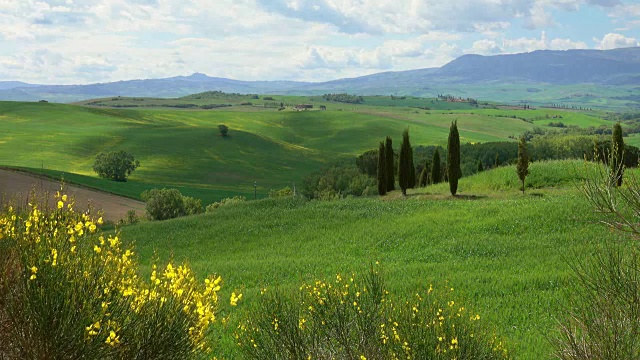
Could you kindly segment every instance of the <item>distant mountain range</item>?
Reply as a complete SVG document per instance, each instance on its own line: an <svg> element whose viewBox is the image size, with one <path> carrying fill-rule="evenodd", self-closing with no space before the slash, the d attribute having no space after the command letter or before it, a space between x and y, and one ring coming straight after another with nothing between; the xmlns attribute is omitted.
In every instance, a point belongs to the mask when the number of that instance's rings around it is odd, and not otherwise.
<svg viewBox="0 0 640 360"><path fill-rule="evenodd" d="M380 73L366 76L323 82L267 81L242 81L208 76L198 73L188 76L182 76L160 79L135 80L83 85L41 85L12 81L0 82L0 100L33 101L44 100L60 102L70 102L102 97L119 96L160 97L177 97L200 92L217 90L226 92L266 94L292 94L305 95L335 92L345 92L363 95L398 95L431 96L467 86L480 90L483 85L520 85L543 86L587 84L605 86L640 85L640 47L609 50L577 50L555 51L544 50L519 54L490 56L464 55L439 68ZM477 90L467 93L478 97Z"/></svg>

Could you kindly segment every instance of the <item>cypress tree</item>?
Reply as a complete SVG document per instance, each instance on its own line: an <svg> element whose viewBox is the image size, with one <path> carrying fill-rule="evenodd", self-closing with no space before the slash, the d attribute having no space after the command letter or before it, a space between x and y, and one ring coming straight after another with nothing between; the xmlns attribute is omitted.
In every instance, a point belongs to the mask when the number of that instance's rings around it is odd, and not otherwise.
<svg viewBox="0 0 640 360"><path fill-rule="evenodd" d="M525 189L525 178L529 173L528 169L529 163L529 158L526 146L526 141L524 137L525 136L521 136L518 145L518 151L517 172L518 176L522 183L522 192L524 195Z"/></svg>
<svg viewBox="0 0 640 360"><path fill-rule="evenodd" d="M409 185L408 187L412 189L416 187L416 175L415 170L416 172L415 165L413 159L413 150L411 146L409 149L410 153L409 164Z"/></svg>
<svg viewBox="0 0 640 360"><path fill-rule="evenodd" d="M395 190L395 183L394 160L394 154L392 146L392 139L387 136L385 144L385 157L386 159L385 168L387 175L386 188L387 186L387 192L390 191Z"/></svg>
<svg viewBox="0 0 640 360"><path fill-rule="evenodd" d="M477 172L482 172L484 169L483 165L482 160L478 160L478 165Z"/></svg>
<svg viewBox="0 0 640 360"><path fill-rule="evenodd" d="M386 181L387 177L386 166L385 146L384 142L380 142L378 158L377 170L378 190L379 195L385 195L387 191L387 186Z"/></svg>
<svg viewBox="0 0 640 360"><path fill-rule="evenodd" d="M623 179L623 167L624 145L622 130L620 123L619 122L614 125L613 130L612 136L611 163L611 173L614 178L616 182L617 186L621 186Z"/></svg>
<svg viewBox="0 0 640 360"><path fill-rule="evenodd" d="M431 174L430 179L432 184L437 184L441 182L442 180L441 165L441 161L439 151L440 150L436 149L433 156L431 169L430 176Z"/></svg>
<svg viewBox="0 0 640 360"><path fill-rule="evenodd" d="M499 162L499 153L496 153L495 162L495 166L496 168L499 167L500 163Z"/></svg>
<svg viewBox="0 0 640 360"><path fill-rule="evenodd" d="M422 171L420 175L419 181L418 183L419 187L425 187L430 179L428 179L429 175L426 165Z"/></svg>
<svg viewBox="0 0 640 360"><path fill-rule="evenodd" d="M408 129L403 132L403 139L401 145L399 156L398 176L398 180L403 196L406 196L406 191L409 187L411 170L410 171L411 151L411 147L409 139Z"/></svg>
<svg viewBox="0 0 640 360"><path fill-rule="evenodd" d="M454 120L451 124L448 142L447 165L447 169L450 191L452 195L456 195L458 187L458 181L462 174L460 164L460 142L459 133L457 127L457 120Z"/></svg>

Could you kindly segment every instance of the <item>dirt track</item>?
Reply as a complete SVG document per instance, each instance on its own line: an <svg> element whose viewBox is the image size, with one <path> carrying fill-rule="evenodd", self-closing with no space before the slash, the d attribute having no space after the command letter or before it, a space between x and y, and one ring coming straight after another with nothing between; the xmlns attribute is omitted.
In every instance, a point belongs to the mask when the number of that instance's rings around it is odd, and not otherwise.
<svg viewBox="0 0 640 360"><path fill-rule="evenodd" d="M96 209L102 209L104 212L104 219L116 222L121 219L125 218L128 210L135 210L138 216L142 217L145 213L145 204L139 201L98 191L66 184L65 187L65 193L74 198L77 210L85 211L89 203ZM53 196L60 188L60 183L47 179L24 173L5 170L0 169L0 205L12 200L16 204L27 204L31 191L35 189L38 194L49 194L49 203L53 204Z"/></svg>

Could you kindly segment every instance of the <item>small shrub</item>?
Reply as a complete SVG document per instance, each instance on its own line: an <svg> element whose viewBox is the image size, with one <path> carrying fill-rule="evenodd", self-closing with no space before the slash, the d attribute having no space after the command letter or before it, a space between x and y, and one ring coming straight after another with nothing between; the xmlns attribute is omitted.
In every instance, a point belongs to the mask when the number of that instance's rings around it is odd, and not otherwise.
<svg viewBox="0 0 640 360"><path fill-rule="evenodd" d="M269 198L277 198L293 196L294 195L293 191L290 187L286 187L279 190L273 190L275 189L270 190L269 194Z"/></svg>
<svg viewBox="0 0 640 360"><path fill-rule="evenodd" d="M183 216L186 214L183 197L179 190L175 189L168 189L154 189L143 192L141 196L146 203L147 214L151 220L165 220Z"/></svg>
<svg viewBox="0 0 640 360"><path fill-rule="evenodd" d="M218 125L218 129L221 135L223 136L227 136L228 134L229 129L226 125L222 124L220 125Z"/></svg>
<svg viewBox="0 0 640 360"><path fill-rule="evenodd" d="M127 211L127 223L131 225L136 224L139 222L139 218L135 210L131 210Z"/></svg>
<svg viewBox="0 0 640 360"><path fill-rule="evenodd" d="M185 215L192 215L199 214L204 212L204 208L200 199L198 199L191 197L183 196L183 199L185 211Z"/></svg>
<svg viewBox="0 0 640 360"><path fill-rule="evenodd" d="M246 201L246 198L243 196L236 196L232 198L227 198L223 199L219 202L215 202L211 204L209 204L206 208L206 212L211 212L218 208L222 206L230 206L238 204Z"/></svg>
<svg viewBox="0 0 640 360"><path fill-rule="evenodd" d="M407 301L395 301L386 290L383 279L373 267L362 281L354 275L344 277L339 274L331 281L318 281L302 285L296 293L265 290L260 306L250 314L245 322L241 322L236 334L242 351L248 359L331 359L504 359L509 357L502 343L494 337L490 337L479 321L479 315L471 313L451 299L451 291L446 291L446 301L430 287L425 294L418 295Z"/></svg>

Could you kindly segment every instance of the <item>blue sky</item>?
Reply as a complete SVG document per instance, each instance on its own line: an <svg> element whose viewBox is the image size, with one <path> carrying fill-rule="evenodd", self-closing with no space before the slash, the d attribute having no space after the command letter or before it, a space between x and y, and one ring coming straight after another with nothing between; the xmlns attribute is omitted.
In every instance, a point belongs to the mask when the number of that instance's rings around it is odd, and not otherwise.
<svg viewBox="0 0 640 360"><path fill-rule="evenodd" d="M491 55L532 51L542 49L566 50L578 48L607 49L640 45L640 0L251 0L0 0L0 80L15 80L46 84L74 84L178 76L199 72L214 76L246 80L284 80L323 81L374 73L441 66L463 54Z"/></svg>

